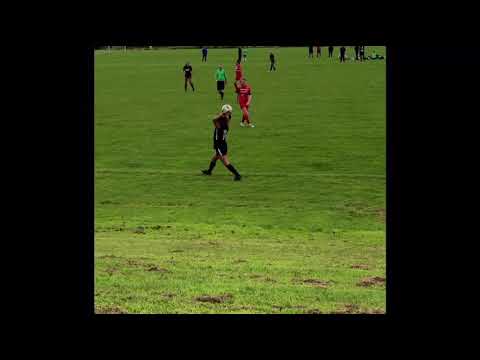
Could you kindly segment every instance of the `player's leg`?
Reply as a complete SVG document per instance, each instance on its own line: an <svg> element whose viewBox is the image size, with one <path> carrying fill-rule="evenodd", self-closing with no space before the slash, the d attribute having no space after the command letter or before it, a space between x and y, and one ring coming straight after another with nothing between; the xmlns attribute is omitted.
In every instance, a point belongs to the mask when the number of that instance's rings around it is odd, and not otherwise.
<svg viewBox="0 0 480 360"><path fill-rule="evenodd" d="M185 84L184 82L185 93L187 90L187 83L188 79L189 78L185 77Z"/></svg>
<svg viewBox="0 0 480 360"><path fill-rule="evenodd" d="M235 175L234 180L238 181L239 180L241 179L241 176L235 168L230 162L227 154L224 154L221 158L221 160L226 168Z"/></svg>
<svg viewBox="0 0 480 360"><path fill-rule="evenodd" d="M202 170L202 173L205 175L211 175L211 174L213 170L216 165L217 160L221 158L216 151L214 155L211 160L208 170Z"/></svg>
<svg viewBox="0 0 480 360"><path fill-rule="evenodd" d="M241 104L242 118L242 122L248 124L250 124L249 113L247 107L243 104Z"/></svg>
<svg viewBox="0 0 480 360"><path fill-rule="evenodd" d="M226 82L222 81L217 85L219 85L218 88L221 98L222 101L224 97L224 91L225 83Z"/></svg>
<svg viewBox="0 0 480 360"><path fill-rule="evenodd" d="M252 124L250 119L250 115L249 111L248 106L243 106L242 109L243 118L244 118L247 125L248 126L253 128L254 126L255 128L254 124Z"/></svg>
<svg viewBox="0 0 480 360"><path fill-rule="evenodd" d="M190 85L192 89L192 91L196 90L194 88L194 86L192 82L192 77L188 77L190 78L188 80Z"/></svg>

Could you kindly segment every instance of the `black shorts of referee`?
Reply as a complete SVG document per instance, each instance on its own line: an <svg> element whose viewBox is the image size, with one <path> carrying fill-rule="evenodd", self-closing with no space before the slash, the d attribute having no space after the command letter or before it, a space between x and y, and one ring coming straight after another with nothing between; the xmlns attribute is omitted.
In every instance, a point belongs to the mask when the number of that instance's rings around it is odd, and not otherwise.
<svg viewBox="0 0 480 360"><path fill-rule="evenodd" d="M217 91L223 91L225 88L225 81L217 81Z"/></svg>

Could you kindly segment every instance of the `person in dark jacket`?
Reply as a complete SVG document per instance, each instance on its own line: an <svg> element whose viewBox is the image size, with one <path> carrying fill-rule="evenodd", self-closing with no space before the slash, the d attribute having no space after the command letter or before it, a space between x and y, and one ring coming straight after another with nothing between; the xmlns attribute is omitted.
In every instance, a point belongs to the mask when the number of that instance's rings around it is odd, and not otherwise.
<svg viewBox="0 0 480 360"><path fill-rule="evenodd" d="M271 72L273 68L274 71L276 71L275 62L274 54L272 53L270 53L270 61L271 63L270 70Z"/></svg>
<svg viewBox="0 0 480 360"><path fill-rule="evenodd" d="M328 57L332 57L333 56L333 52L334 48L333 46L329 46L328 49Z"/></svg>
<svg viewBox="0 0 480 360"><path fill-rule="evenodd" d="M340 62L345 62L345 56L346 50L345 46L341 46L340 49Z"/></svg>

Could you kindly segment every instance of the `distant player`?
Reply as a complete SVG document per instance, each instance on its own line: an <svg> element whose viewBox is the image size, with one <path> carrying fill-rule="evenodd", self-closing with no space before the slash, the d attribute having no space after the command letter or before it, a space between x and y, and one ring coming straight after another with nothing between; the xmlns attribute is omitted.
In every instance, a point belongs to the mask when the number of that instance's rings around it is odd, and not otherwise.
<svg viewBox="0 0 480 360"><path fill-rule="evenodd" d="M313 46L309 46L308 51L308 56L309 58L313 58Z"/></svg>
<svg viewBox="0 0 480 360"><path fill-rule="evenodd" d="M220 94L222 101L224 97L224 91L227 81L226 73L224 68L222 64L221 63L216 71L215 76L217 84L217 90Z"/></svg>
<svg viewBox="0 0 480 360"><path fill-rule="evenodd" d="M360 46L356 46L354 47L355 55L355 60L358 60L356 61L360 60L359 53L360 55Z"/></svg>
<svg viewBox="0 0 480 360"><path fill-rule="evenodd" d="M360 49L359 48L360 53L360 61L364 61L365 59L365 46L361 46L359 47Z"/></svg>
<svg viewBox="0 0 480 360"><path fill-rule="evenodd" d="M318 46L316 48L317 52L316 50L316 57L320 57L321 55L321 48L322 47Z"/></svg>
<svg viewBox="0 0 480 360"><path fill-rule="evenodd" d="M227 169L234 174L234 180L237 181L241 180L241 176L228 159L227 138L232 111L232 107L229 105L224 105L220 114L213 119L214 129L213 142L213 146L215 153L211 160L208 170L202 170L202 174L210 176L216 164L217 160L221 160Z"/></svg>
<svg viewBox="0 0 480 360"><path fill-rule="evenodd" d="M235 81L234 83L235 91L237 94L237 103L239 103L239 95L238 95L236 83L243 78L243 72L241 64L241 58L239 58L236 63L235 70Z"/></svg>
<svg viewBox="0 0 480 360"><path fill-rule="evenodd" d="M246 47L244 50L243 48L243 62L246 62L247 58L247 55L248 51Z"/></svg>
<svg viewBox="0 0 480 360"><path fill-rule="evenodd" d="M271 65L270 68L270 73L272 70L276 71L275 64L275 58L273 53L270 53L270 57L269 55Z"/></svg>
<svg viewBox="0 0 480 360"><path fill-rule="evenodd" d="M238 54L237 63L240 63L242 59L242 48L240 47L238 47Z"/></svg>
<svg viewBox="0 0 480 360"><path fill-rule="evenodd" d="M341 46L343 47L340 47L340 62L345 62L345 56L346 50L345 46Z"/></svg>
<svg viewBox="0 0 480 360"><path fill-rule="evenodd" d="M192 67L188 61L183 68L183 71L185 75L185 85L184 83L185 91L186 93L187 89L187 82L189 83L193 91L195 90L192 81L192 71L193 71Z"/></svg>
<svg viewBox="0 0 480 360"><path fill-rule="evenodd" d="M202 62L206 62L207 60L208 51L207 47L203 47L202 50Z"/></svg>
<svg viewBox="0 0 480 360"><path fill-rule="evenodd" d="M237 81L241 80L243 76L243 72L242 67L240 61L241 60L237 60L235 68L235 80Z"/></svg>
<svg viewBox="0 0 480 360"><path fill-rule="evenodd" d="M253 128L256 126L250 122L249 108L252 98L251 88L246 82L245 78L243 78L235 84L236 91L238 95L238 100L242 113L242 120L239 126L245 127L245 126Z"/></svg>
<svg viewBox="0 0 480 360"><path fill-rule="evenodd" d="M328 57L333 57L333 52L334 48L333 46L329 46L328 49Z"/></svg>

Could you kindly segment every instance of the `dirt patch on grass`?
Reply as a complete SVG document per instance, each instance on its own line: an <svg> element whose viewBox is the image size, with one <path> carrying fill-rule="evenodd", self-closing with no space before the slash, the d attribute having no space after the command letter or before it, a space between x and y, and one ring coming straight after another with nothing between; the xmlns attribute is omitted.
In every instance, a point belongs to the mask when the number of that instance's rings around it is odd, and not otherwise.
<svg viewBox="0 0 480 360"><path fill-rule="evenodd" d="M114 267L110 268L107 268L105 271L107 274L111 276L112 275L115 273L117 273L120 271L116 268L112 268Z"/></svg>
<svg viewBox="0 0 480 360"><path fill-rule="evenodd" d="M323 314L323 312L318 309L310 309L304 312L306 314Z"/></svg>
<svg viewBox="0 0 480 360"><path fill-rule="evenodd" d="M117 306L101 306L95 308L95 313L98 314L126 314L129 313L125 310Z"/></svg>
<svg viewBox="0 0 480 360"><path fill-rule="evenodd" d="M330 280L324 281L326 280L316 279L301 279L295 281L300 283L310 285L321 288L328 288L329 285L333 283L334 282Z"/></svg>
<svg viewBox="0 0 480 360"><path fill-rule="evenodd" d="M272 305L272 308L278 310L278 311L287 310L304 310L305 308L305 306L301 305L291 305L293 306L287 305Z"/></svg>
<svg viewBox="0 0 480 360"><path fill-rule="evenodd" d="M133 228L133 233L138 234L145 234L146 232L144 227L138 227L134 229Z"/></svg>
<svg viewBox="0 0 480 360"><path fill-rule="evenodd" d="M253 306L245 305L241 305L239 306L235 306L229 307L229 310L257 310L257 308Z"/></svg>
<svg viewBox="0 0 480 360"><path fill-rule="evenodd" d="M385 314L385 310L378 308L374 308L372 309L366 309L364 313L369 314Z"/></svg>
<svg viewBox="0 0 480 360"><path fill-rule="evenodd" d="M113 255L101 255L103 256L99 256L96 258L103 259L117 259L120 257Z"/></svg>
<svg viewBox="0 0 480 360"><path fill-rule="evenodd" d="M214 303L224 303L233 300L233 295L231 294L225 294L216 296L205 295L199 296L194 299L199 302Z"/></svg>
<svg viewBox="0 0 480 360"><path fill-rule="evenodd" d="M161 295L163 296L162 297L166 299L171 299L175 297L177 295L173 293L165 293Z"/></svg>
<svg viewBox="0 0 480 360"><path fill-rule="evenodd" d="M175 249L170 251L173 253L177 253L186 252L183 250L179 249Z"/></svg>
<svg viewBox="0 0 480 360"><path fill-rule="evenodd" d="M147 265L143 262L135 259L126 259L125 261L127 265L131 266L135 266L135 267L139 266L143 266Z"/></svg>
<svg viewBox="0 0 480 360"><path fill-rule="evenodd" d="M233 260L233 264L246 263L247 261L243 259L238 259L234 261Z"/></svg>
<svg viewBox="0 0 480 360"><path fill-rule="evenodd" d="M345 304L344 306L334 311L333 313L338 314L385 314L385 310L378 308L369 308L365 309L356 304Z"/></svg>
<svg viewBox="0 0 480 360"><path fill-rule="evenodd" d="M376 276L374 277L369 277L362 279L359 283L358 281L357 286L367 287L379 285L385 285L386 281L387 280L383 277L380 277Z"/></svg>
<svg viewBox="0 0 480 360"><path fill-rule="evenodd" d="M369 270L371 268L368 265L364 264L354 264L350 266L350 268L355 269Z"/></svg>
<svg viewBox="0 0 480 360"><path fill-rule="evenodd" d="M264 280L264 281L269 282L275 283L278 282L274 279L269 277L265 277Z"/></svg>
<svg viewBox="0 0 480 360"><path fill-rule="evenodd" d="M162 268L155 266L148 266L146 269L146 271L152 272L169 273L170 271L168 269Z"/></svg>
<svg viewBox="0 0 480 360"><path fill-rule="evenodd" d="M344 306L334 311L333 312L333 313L338 314L354 314L361 313L360 311L360 307L356 304L345 304Z"/></svg>

